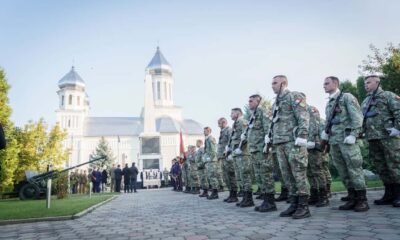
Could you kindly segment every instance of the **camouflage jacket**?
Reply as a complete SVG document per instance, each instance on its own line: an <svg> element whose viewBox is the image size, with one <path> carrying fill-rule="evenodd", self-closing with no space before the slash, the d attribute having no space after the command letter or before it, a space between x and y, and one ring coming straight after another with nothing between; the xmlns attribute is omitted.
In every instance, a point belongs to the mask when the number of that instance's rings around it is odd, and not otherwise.
<svg viewBox="0 0 400 240"><path fill-rule="evenodd" d="M203 160L206 162L217 161L216 150L216 141L214 137L210 135L205 138L204 151Z"/></svg>
<svg viewBox="0 0 400 240"><path fill-rule="evenodd" d="M198 169L203 169L204 167L203 157L204 153L204 148L202 147L198 149L195 154L195 161Z"/></svg>
<svg viewBox="0 0 400 240"><path fill-rule="evenodd" d="M365 126L365 135L368 140L388 138L390 136L385 128L391 128L393 127L400 130L400 97L393 93L389 91L385 91L379 88L375 96L375 99L371 101L371 106L370 110L367 115ZM363 101L362 106L363 112L366 112L367 104L373 93L367 95L366 99Z"/></svg>
<svg viewBox="0 0 400 240"><path fill-rule="evenodd" d="M229 147L232 151L239 147L239 146L241 139L241 134L244 133L246 128L247 128L248 124L247 120L246 120L242 117L240 117L234 122L232 132L233 130L233 133L230 142ZM247 142L246 144L242 144L241 151L242 149L242 155L247 154L248 154L248 147ZM235 156L234 152L233 154L232 152L232 156Z"/></svg>
<svg viewBox="0 0 400 240"><path fill-rule="evenodd" d="M268 133L270 125L270 121L265 110L260 107L258 107L254 112L253 110L253 115L250 117L254 120L250 119L251 125L249 122L249 129L247 134L247 138L249 150L251 152L262 152L265 144L264 141L265 137Z"/></svg>
<svg viewBox="0 0 400 240"><path fill-rule="evenodd" d="M310 117L309 124L309 128L308 141L319 143L320 141L320 137L321 131L320 133L321 126L320 128L321 123L320 114L317 108L316 108L312 106L308 105L307 108Z"/></svg>
<svg viewBox="0 0 400 240"><path fill-rule="evenodd" d="M232 130L229 126L220 131L220 135L218 143L217 154L217 158L219 159L224 158L225 147L228 145Z"/></svg>
<svg viewBox="0 0 400 240"><path fill-rule="evenodd" d="M309 118L309 114L307 110L307 106L306 101L303 94L296 92L292 92L288 90L284 90L279 98L279 102L277 116L273 119L274 123L272 140L273 144L277 144L289 142L294 141L296 137L300 137L308 140Z"/></svg>
<svg viewBox="0 0 400 240"><path fill-rule="evenodd" d="M332 126L329 141L330 144L338 144L343 143L345 137L350 134L356 137L358 137L361 130L363 117L359 104L356 98L352 94L348 93L343 93L338 106L335 110L336 114L332 122ZM325 110L326 112L326 118L330 120L330 116L333 107L335 103L336 99L340 94L338 91L334 96L331 96L328 102Z"/></svg>
<svg viewBox="0 0 400 240"><path fill-rule="evenodd" d="M192 153L188 153L186 159L187 157L187 162L189 165L190 169L197 169L196 160L196 153L194 152Z"/></svg>

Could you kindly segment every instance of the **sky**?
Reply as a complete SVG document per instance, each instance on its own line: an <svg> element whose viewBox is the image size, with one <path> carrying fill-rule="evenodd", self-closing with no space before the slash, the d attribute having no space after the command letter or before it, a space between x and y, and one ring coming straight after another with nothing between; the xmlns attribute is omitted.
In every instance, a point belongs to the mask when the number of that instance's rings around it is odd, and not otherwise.
<svg viewBox="0 0 400 240"><path fill-rule="evenodd" d="M358 66L371 52L368 45L373 44L382 50L389 42L400 43L400 29L397 16L400 11L400 1L351 0L309 1L173 1L80 1L76 0L40 1L0 0L0 65L5 71L11 88L9 95L13 110L12 119L18 126L43 118L51 125L55 123L55 111L58 106L57 83L73 66L85 82L91 105L90 116L130 117L139 116L144 102L144 78L145 68L153 56L158 45L173 69L175 104L183 107L184 117L197 120L202 124L217 129L217 118L229 116L231 107L244 107L251 93L259 93L271 100L275 97L270 87L272 77L279 74L288 76L290 90L305 92L308 103L317 107L324 117L324 108L327 98L321 85L326 76L335 75L341 79L355 81L359 74Z"/></svg>

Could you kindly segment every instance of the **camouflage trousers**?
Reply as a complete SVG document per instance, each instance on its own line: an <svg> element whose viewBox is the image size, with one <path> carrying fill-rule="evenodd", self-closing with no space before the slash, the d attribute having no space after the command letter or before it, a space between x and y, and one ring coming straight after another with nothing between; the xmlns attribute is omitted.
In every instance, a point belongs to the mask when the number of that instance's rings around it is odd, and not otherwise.
<svg viewBox="0 0 400 240"><path fill-rule="evenodd" d="M206 166L202 167L204 168L198 169L198 174L200 182L201 188L203 189L207 189L209 188L208 173L207 168Z"/></svg>
<svg viewBox="0 0 400 240"><path fill-rule="evenodd" d="M196 188L200 187L199 174L197 168L194 163L190 165L190 187L196 187Z"/></svg>
<svg viewBox="0 0 400 240"><path fill-rule="evenodd" d="M228 189L232 191L237 191L237 182L236 182L234 162L232 158L229 160L226 158L225 157L222 161L223 173L224 177L224 181Z"/></svg>
<svg viewBox="0 0 400 240"><path fill-rule="evenodd" d="M242 185L240 186L242 191L252 191L252 165L249 156L245 155L240 155L238 156L233 156L235 170L235 174L237 171L236 177L241 180L240 181Z"/></svg>
<svg viewBox="0 0 400 240"><path fill-rule="evenodd" d="M330 145L330 153L334 165L338 171L343 183L347 189L349 188L353 188L356 190L364 190L366 186L364 176L362 165L363 159L361 153L360 148L358 144L347 144L342 143L338 144L334 144Z"/></svg>
<svg viewBox="0 0 400 240"><path fill-rule="evenodd" d="M330 158L329 154L325 153L324 153L321 155L322 159L322 170L326 178L326 180L327 184L331 185L332 181L332 178L329 167Z"/></svg>
<svg viewBox="0 0 400 240"><path fill-rule="evenodd" d="M207 170L209 181L209 183L212 189L218 189L219 186L217 174L218 168L218 161L210 161L206 163Z"/></svg>
<svg viewBox="0 0 400 240"><path fill-rule="evenodd" d="M290 195L294 196L309 195L309 192L307 176L307 166L308 162L307 153L307 149L304 147L295 146L294 141L290 142L273 145L276 149L277 156L283 179L288 184Z"/></svg>
<svg viewBox="0 0 400 240"><path fill-rule="evenodd" d="M327 180L323 170L323 160L322 156L323 154L322 152L315 149L310 149L312 150L308 150L308 158L307 175L310 185L311 188L319 189L324 188L326 188Z"/></svg>
<svg viewBox="0 0 400 240"><path fill-rule="evenodd" d="M275 193L274 182L273 174L274 166L272 157L271 153L267 159L265 155L263 152L252 152L251 155L251 160L255 175L259 177L256 177L257 185L259 186L262 193Z"/></svg>
<svg viewBox="0 0 400 240"><path fill-rule="evenodd" d="M217 164L217 168L216 172L217 176L218 184L219 187L224 187L224 181L223 164L223 159L218 159Z"/></svg>
<svg viewBox="0 0 400 240"><path fill-rule="evenodd" d="M400 184L400 138L388 138L384 139L374 140L369 141L369 156L375 165L379 175L382 180L386 184L391 184L395 183Z"/></svg>
<svg viewBox="0 0 400 240"><path fill-rule="evenodd" d="M189 167L187 163L184 163L182 166L182 176L185 188L186 187L190 187L190 172Z"/></svg>
<svg viewBox="0 0 400 240"><path fill-rule="evenodd" d="M274 176L281 182L281 186L284 187L289 188L288 184L285 183L283 178L282 175L277 156L275 149L274 151L274 146L272 146L272 151L270 153L271 156L273 161L274 169Z"/></svg>

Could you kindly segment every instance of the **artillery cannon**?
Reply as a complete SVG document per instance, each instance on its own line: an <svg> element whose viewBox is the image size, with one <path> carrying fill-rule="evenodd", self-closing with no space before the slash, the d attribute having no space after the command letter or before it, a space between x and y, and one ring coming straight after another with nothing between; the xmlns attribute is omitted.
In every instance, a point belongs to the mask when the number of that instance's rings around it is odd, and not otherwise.
<svg viewBox="0 0 400 240"><path fill-rule="evenodd" d="M104 159L104 157L100 157L102 158L97 158L81 164L76 165L72 167L61 170L53 170L40 174L30 171L26 171L25 176L26 174L26 180L22 181L18 183L14 186L14 192L4 193L2 194L7 195L14 195L18 196L22 200L40 199L39 198L45 195L47 187L47 180L57 178L61 174L69 171L78 167L98 161Z"/></svg>

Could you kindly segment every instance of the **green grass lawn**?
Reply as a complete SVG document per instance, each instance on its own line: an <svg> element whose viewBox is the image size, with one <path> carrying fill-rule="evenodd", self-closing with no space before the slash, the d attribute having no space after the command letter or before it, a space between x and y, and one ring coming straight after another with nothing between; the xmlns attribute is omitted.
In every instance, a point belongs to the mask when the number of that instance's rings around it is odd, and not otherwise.
<svg viewBox="0 0 400 240"><path fill-rule="evenodd" d="M346 190L342 182L338 180L336 180L332 182L331 189L332 192L337 192L346 191ZM383 184L381 180L368 180L367 183L367 187L379 187L383 186ZM280 182L276 182L275 185L275 191L280 192L281 185ZM256 191L257 189L257 185L253 185L253 191Z"/></svg>
<svg viewBox="0 0 400 240"><path fill-rule="evenodd" d="M27 201L15 200L4 200L0 201L0 220L20 219L35 218L49 217L62 216L71 216L80 212L90 207L108 199L115 195L115 194L106 193L102 194L92 194L91 198L87 195L70 195L70 197L66 199L56 199L55 195L52 198L51 205L51 209L46 209L46 200L31 200Z"/></svg>

